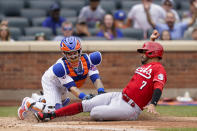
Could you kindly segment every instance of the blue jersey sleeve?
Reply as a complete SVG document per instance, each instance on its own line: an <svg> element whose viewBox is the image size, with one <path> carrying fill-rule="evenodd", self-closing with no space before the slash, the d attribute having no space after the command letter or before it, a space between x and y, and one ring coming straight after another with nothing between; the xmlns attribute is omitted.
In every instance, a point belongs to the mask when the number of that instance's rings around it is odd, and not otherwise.
<svg viewBox="0 0 197 131"><path fill-rule="evenodd" d="M93 84L97 79L101 79L100 78L99 74L94 74L90 76L90 78Z"/></svg>
<svg viewBox="0 0 197 131"><path fill-rule="evenodd" d="M65 87L69 90L67 91L70 91L70 88L73 87L77 87L74 81L72 81L68 83L63 85Z"/></svg>

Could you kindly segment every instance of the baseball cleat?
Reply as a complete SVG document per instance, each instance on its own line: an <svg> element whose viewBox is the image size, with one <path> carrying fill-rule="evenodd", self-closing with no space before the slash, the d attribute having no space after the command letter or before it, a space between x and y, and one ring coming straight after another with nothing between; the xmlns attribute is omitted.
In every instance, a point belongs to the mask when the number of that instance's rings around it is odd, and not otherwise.
<svg viewBox="0 0 197 131"><path fill-rule="evenodd" d="M28 108L27 105L27 99L30 97L25 97L22 102L22 104L18 109L18 116L20 120L24 120L27 115Z"/></svg>
<svg viewBox="0 0 197 131"><path fill-rule="evenodd" d="M38 113L34 113L35 118L39 121L37 122L42 121L43 121L43 114L40 112L36 112Z"/></svg>
<svg viewBox="0 0 197 131"><path fill-rule="evenodd" d="M51 112L47 113L37 112L38 113L34 113L35 118L38 120L39 123L39 121L46 122L55 118L56 116L55 112Z"/></svg>

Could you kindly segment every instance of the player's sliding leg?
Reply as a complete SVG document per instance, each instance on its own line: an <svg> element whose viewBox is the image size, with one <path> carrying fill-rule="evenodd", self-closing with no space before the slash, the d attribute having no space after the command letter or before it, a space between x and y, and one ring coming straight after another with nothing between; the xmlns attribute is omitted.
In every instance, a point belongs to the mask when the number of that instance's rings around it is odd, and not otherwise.
<svg viewBox="0 0 197 131"><path fill-rule="evenodd" d="M64 116L68 116L77 114L81 112L90 112L94 107L102 105L106 105L110 104L112 98L115 97L116 97L117 93L115 92L113 93L107 93L96 96L93 98L89 100L85 100L81 102L83 103L74 103L62 108L55 111L51 113L43 113L39 112L34 114L37 119L40 120L44 121L52 119L56 117Z"/></svg>
<svg viewBox="0 0 197 131"><path fill-rule="evenodd" d="M91 119L96 120L136 120L141 111L139 107L136 105L132 107L132 106L125 102L122 98L122 93L120 92L115 95L119 95L117 97L113 97L109 105L105 105L97 106L92 109L90 113Z"/></svg>
<svg viewBox="0 0 197 131"><path fill-rule="evenodd" d="M26 116L28 110L29 111L38 112L43 110L45 106L45 104L41 102L37 102L33 99L29 97L25 97L23 100L21 105L18 110L18 115L19 119L24 120Z"/></svg>
<svg viewBox="0 0 197 131"><path fill-rule="evenodd" d="M39 112L34 114L34 115L38 121L46 121L56 118L54 117L69 116L73 115L83 112L82 103L74 103L72 104L71 104L67 106L61 108L55 111L49 113L45 113Z"/></svg>
<svg viewBox="0 0 197 131"><path fill-rule="evenodd" d="M106 105L110 104L111 99L116 96L116 92L108 92L110 93L106 93L99 95L98 95L89 100L83 100L82 103L83 108L83 112L90 112L92 109L93 108L100 105Z"/></svg>
<svg viewBox="0 0 197 131"><path fill-rule="evenodd" d="M56 109L58 109L63 106L65 106L71 101L69 100L71 99L67 98L63 101L63 105L62 105L58 103L56 104L55 108L50 108L50 105L48 108L48 105L47 107L45 103L41 102L34 101L36 100L34 99L29 97L25 97L23 100L21 105L18 109L18 115L19 119L24 120L27 115L28 110L29 111L32 111L33 113L40 112L45 112L45 113L53 111Z"/></svg>
<svg viewBox="0 0 197 131"><path fill-rule="evenodd" d="M77 114L83 111L83 112L87 112L91 111L90 114L91 118L95 120L136 120L141 111L141 110L136 104L133 106L132 106L125 102L122 98L122 93L120 92L116 92L118 93L109 93L97 96L89 100L83 101L81 102L83 103L75 103L68 106L62 108L54 112L50 113L40 113L40 112L35 114L36 118L39 120L45 121L50 120L56 117L64 116L68 116Z"/></svg>

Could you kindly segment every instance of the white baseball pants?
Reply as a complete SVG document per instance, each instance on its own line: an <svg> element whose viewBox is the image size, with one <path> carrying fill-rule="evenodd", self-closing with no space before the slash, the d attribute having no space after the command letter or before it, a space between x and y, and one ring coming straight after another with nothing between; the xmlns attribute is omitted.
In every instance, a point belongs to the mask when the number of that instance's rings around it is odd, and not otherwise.
<svg viewBox="0 0 197 131"><path fill-rule="evenodd" d="M120 92L109 92L111 93L107 93L95 96L95 97L89 100L86 100L82 101L83 111L86 112L90 112L90 115L92 119L97 120L136 120L141 112L141 110L137 104L133 107L126 102L122 99L122 93Z"/></svg>

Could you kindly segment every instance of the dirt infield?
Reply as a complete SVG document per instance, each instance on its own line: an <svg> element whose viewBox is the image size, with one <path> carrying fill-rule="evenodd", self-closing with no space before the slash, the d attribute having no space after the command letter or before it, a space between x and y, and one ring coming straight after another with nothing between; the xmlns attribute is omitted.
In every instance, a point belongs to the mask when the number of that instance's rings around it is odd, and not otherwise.
<svg viewBox="0 0 197 131"><path fill-rule="evenodd" d="M0 117L0 131L13 131L11 130L18 131L40 131L38 130L47 131L78 131L106 131L104 130L111 131L142 131L153 130L156 128L169 128L173 127L182 128L197 128L197 117L176 117L158 116L154 117L148 114L142 114L137 121L103 121L105 122L92 121L89 116L80 116L64 117L55 119L49 122L39 123L34 118L32 115L29 115L27 119L22 121L15 117Z"/></svg>

